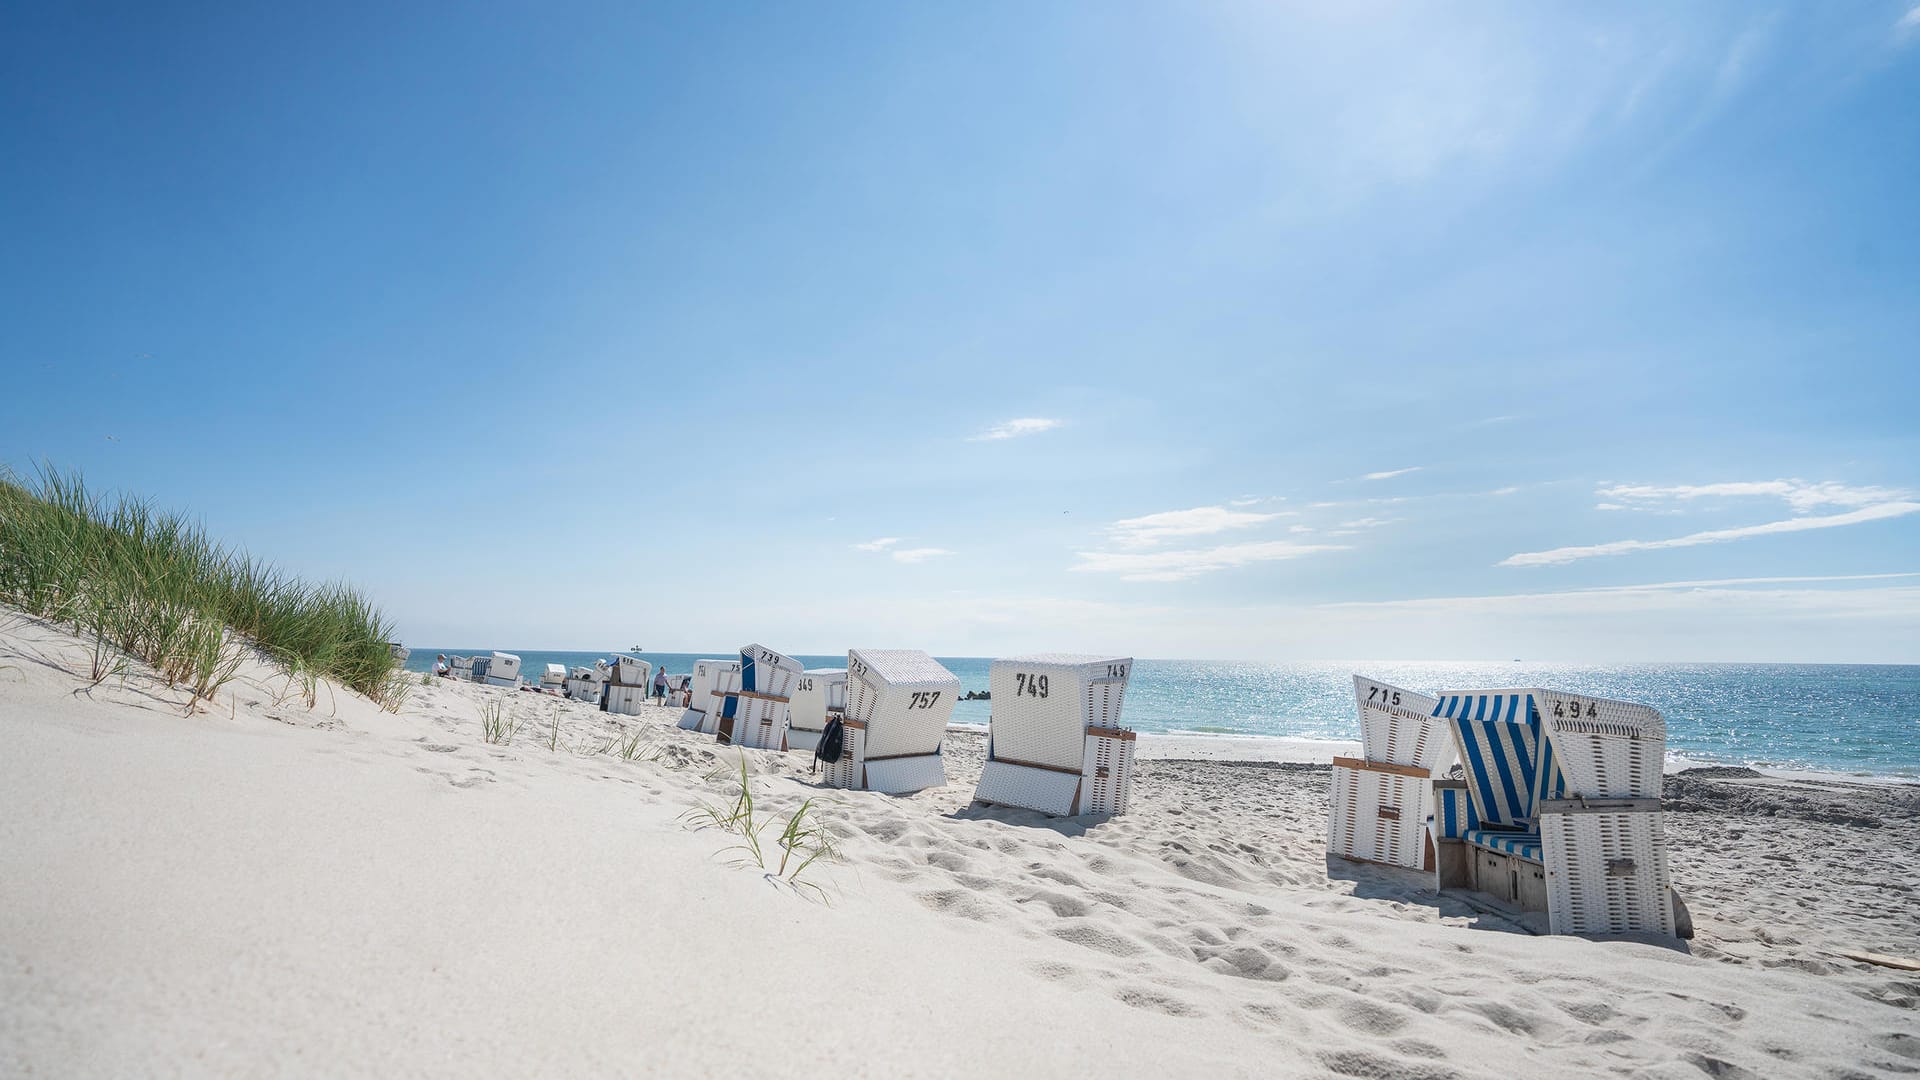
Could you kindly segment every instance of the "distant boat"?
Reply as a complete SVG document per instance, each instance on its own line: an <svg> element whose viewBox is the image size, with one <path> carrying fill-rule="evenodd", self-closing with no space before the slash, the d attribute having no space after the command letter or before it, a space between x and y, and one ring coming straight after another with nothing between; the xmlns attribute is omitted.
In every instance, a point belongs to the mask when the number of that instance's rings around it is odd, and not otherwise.
<svg viewBox="0 0 1920 1080"><path fill-rule="evenodd" d="M628 651L632 653L640 653L645 650L639 645L633 645Z"/></svg>

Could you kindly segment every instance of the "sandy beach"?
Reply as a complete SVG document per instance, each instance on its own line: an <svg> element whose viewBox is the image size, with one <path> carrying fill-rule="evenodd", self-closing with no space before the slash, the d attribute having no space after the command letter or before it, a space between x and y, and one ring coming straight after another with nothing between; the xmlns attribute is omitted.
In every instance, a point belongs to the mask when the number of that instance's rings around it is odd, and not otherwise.
<svg viewBox="0 0 1920 1080"><path fill-rule="evenodd" d="M323 685L313 708L267 666L253 665L211 709L187 716L181 695L138 671L86 689L83 643L29 618L0 614L0 1011L0 1076L532 1075L1088 1075L1448 1077L1575 1076L1900 1076L1920 1071L1920 974L1850 960L1845 950L1920 957L1920 787L1696 768L1667 778L1671 866L1698 928L1687 944L1545 937L1464 897L1434 895L1427 876L1326 858L1327 766L1220 739L1144 738L1131 813L1105 821L970 806L985 741L973 731L949 735L947 786L903 799L815 787L803 755L735 750L672 726L677 709L619 718L550 697L433 679L393 714ZM743 759L766 821L815 798L840 854L786 885L729 851L738 838L696 825L695 808L728 800ZM508 744L485 742L480 713L495 700L522 724ZM623 731L640 731L644 750L629 760L606 748Z"/></svg>

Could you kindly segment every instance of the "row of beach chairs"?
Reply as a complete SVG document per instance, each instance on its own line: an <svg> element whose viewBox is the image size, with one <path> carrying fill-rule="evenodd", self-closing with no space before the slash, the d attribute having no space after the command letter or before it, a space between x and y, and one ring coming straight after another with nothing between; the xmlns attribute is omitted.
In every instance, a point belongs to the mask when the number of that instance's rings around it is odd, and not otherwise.
<svg viewBox="0 0 1920 1080"><path fill-rule="evenodd" d="M1554 934L1653 933L1690 936L1685 906L1669 882L1660 799L1666 728L1661 714L1648 706L1540 688L1445 691L1430 696L1356 675L1354 682L1364 757L1334 759L1328 850L1336 856L1433 872L1435 889L1464 889L1487 894L1523 910L1545 911Z"/></svg>
<svg viewBox="0 0 1920 1080"><path fill-rule="evenodd" d="M850 649L845 668L806 669L790 657L759 644L742 646L737 659L705 659L694 664L690 704L678 725L733 745L769 750L815 751L830 721L839 720L843 736L841 757L824 765L824 783L836 787L904 795L947 783L942 745L960 688L959 679L924 651ZM1132 658L1072 654L1043 654L994 660L988 683L994 706L989 727L989 752L975 799L1057 815L1116 814L1125 811L1132 773L1135 734L1119 724Z"/></svg>
<svg viewBox="0 0 1920 1080"><path fill-rule="evenodd" d="M1327 850L1338 857L1431 872L1435 888L1482 892L1523 910L1544 911L1552 934L1689 933L1685 908L1668 878L1660 797L1666 735L1662 715L1643 705L1540 688L1443 691L1432 696L1358 675L1353 679L1363 756L1333 759ZM698 660L690 678L690 702L678 725L739 747L814 752L831 723L842 725L842 753L823 767L826 785L903 795L946 784L943 742L961 684L939 661L918 650L850 649L845 667L808 669L779 651L749 643L733 658ZM1134 764L1135 733L1120 723L1132 658L1039 653L992 661L988 750L975 801L1062 815L1114 815L1126 811ZM650 692L651 665L635 656L619 655L567 675L565 694L617 713L637 713ZM454 658L456 673L499 686L518 681L519 657L497 652L490 657Z"/></svg>

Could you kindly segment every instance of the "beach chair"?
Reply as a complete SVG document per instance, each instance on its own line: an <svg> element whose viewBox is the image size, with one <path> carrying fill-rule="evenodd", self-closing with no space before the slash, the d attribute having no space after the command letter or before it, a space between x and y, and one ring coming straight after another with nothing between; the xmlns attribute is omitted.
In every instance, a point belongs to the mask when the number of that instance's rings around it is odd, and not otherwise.
<svg viewBox="0 0 1920 1080"><path fill-rule="evenodd" d="M789 706L793 687L803 670L799 661L758 644L742 646L737 672L728 679L728 689L721 695L720 708L715 734L717 741L737 746L773 750L784 750Z"/></svg>
<svg viewBox="0 0 1920 1080"><path fill-rule="evenodd" d="M788 750L810 753L818 747L819 738L830 718L844 717L847 697L847 672L845 668L805 669L796 681L789 710L787 745Z"/></svg>
<svg viewBox="0 0 1920 1080"><path fill-rule="evenodd" d="M729 686L736 688L741 661L735 659L703 659L696 662L692 673L691 704L685 709L677 727L710 735L716 732L723 695Z"/></svg>
<svg viewBox="0 0 1920 1080"><path fill-rule="evenodd" d="M475 658L471 656L450 656L449 661L450 677L463 681L474 681L473 669Z"/></svg>
<svg viewBox="0 0 1920 1080"><path fill-rule="evenodd" d="M521 658L517 655L497 651L492 653L484 672L484 678L487 685L501 687L517 687L520 682L520 672Z"/></svg>
<svg viewBox="0 0 1920 1080"><path fill-rule="evenodd" d="M564 665L556 663L546 663L539 684L540 688L544 690L561 691L567 678L567 670Z"/></svg>
<svg viewBox="0 0 1920 1080"><path fill-rule="evenodd" d="M564 684L566 696L573 700L585 702L596 706L600 704L608 677L607 670L603 664L597 664L595 668L581 667L572 668Z"/></svg>
<svg viewBox="0 0 1920 1080"><path fill-rule="evenodd" d="M843 753L839 761L824 767L824 782L835 787L905 794L945 784L946 778L941 748L948 720L959 691L959 680L929 655L917 650L851 650L848 655Z"/></svg>
<svg viewBox="0 0 1920 1080"><path fill-rule="evenodd" d="M1659 797L1665 726L1657 711L1640 705L1537 688L1441 692L1434 715L1447 721L1462 763L1463 780L1434 782L1432 789L1436 887L1474 889L1529 911L1546 911L1552 933L1595 934L1649 931L1674 936L1679 902L1668 881Z"/></svg>
<svg viewBox="0 0 1920 1080"><path fill-rule="evenodd" d="M1453 754L1447 723L1434 716L1437 699L1356 674L1354 687L1362 737L1362 758L1336 756L1332 762L1328 853L1349 859L1423 870L1433 868L1434 849L1428 835L1428 785Z"/></svg>
<svg viewBox="0 0 1920 1080"><path fill-rule="evenodd" d="M627 654L616 654L609 665L610 676L605 687L605 712L623 715L637 715L642 705L646 704L651 693L650 681L653 667L649 662Z"/></svg>
<svg viewBox="0 0 1920 1080"><path fill-rule="evenodd" d="M1134 759L1135 733L1119 725L1122 706L1133 658L1070 654L1038 654L998 659L990 665L989 686L992 704L987 757L975 796L978 802L1031 809L1055 816L1123 813L1127 806Z"/></svg>

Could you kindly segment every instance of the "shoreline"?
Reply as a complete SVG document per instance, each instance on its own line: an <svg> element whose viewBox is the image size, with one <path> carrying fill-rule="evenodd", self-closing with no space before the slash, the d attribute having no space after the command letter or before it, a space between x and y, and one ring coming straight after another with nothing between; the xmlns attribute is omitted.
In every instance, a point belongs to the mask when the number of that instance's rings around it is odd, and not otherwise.
<svg viewBox="0 0 1920 1080"><path fill-rule="evenodd" d="M1297 737L1196 732L1138 732L1138 756L1143 759L1330 765L1334 756L1359 757L1361 748L1358 740L1334 740ZM1673 777L1693 770L1744 769L1765 777L1835 783L1855 783L1881 785L1920 785L1920 775L1889 773L1850 773L1718 760L1691 754L1668 752L1663 773ZM985 736L986 724L949 724L948 731Z"/></svg>

